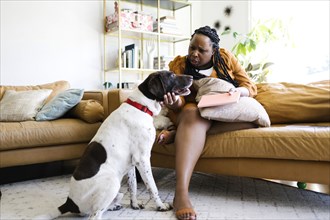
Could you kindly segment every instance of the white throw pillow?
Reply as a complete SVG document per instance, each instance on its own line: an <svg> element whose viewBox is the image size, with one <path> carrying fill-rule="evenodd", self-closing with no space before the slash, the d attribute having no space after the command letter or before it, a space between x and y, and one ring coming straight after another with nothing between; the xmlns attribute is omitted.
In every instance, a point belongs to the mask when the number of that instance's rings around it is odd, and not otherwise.
<svg viewBox="0 0 330 220"><path fill-rule="evenodd" d="M249 97L240 97L239 103L234 103L225 105L203 108L201 108L200 111L201 116L210 120L213 120L227 122L252 122L259 125L263 127L270 127L270 120L268 115L266 111L263 107L258 101L253 98Z"/></svg>
<svg viewBox="0 0 330 220"><path fill-rule="evenodd" d="M48 89L42 89L38 90L20 91L10 90L6 90L5 94L0 102L0 121L20 121L35 120L36 115L43 105L45 101L52 91Z"/></svg>
<svg viewBox="0 0 330 220"><path fill-rule="evenodd" d="M266 111L262 105L258 101L253 98L249 97L240 97L239 102L225 105L211 107L201 108L199 110L202 117L212 120L227 122L252 122L261 126L265 127L269 127L271 123L268 115ZM195 87L198 91L196 98L197 103L199 101L202 95L229 91L230 88L235 88L232 84L220 79L208 77L209 78L204 78L193 83Z"/></svg>

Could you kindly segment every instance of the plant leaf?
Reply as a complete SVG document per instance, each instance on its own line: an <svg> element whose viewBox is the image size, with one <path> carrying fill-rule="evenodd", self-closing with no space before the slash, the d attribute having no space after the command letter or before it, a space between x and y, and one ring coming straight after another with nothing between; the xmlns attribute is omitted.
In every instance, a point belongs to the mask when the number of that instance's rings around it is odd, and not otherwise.
<svg viewBox="0 0 330 220"><path fill-rule="evenodd" d="M256 50L256 42L255 41L251 39L250 42L250 47L253 49L251 50Z"/></svg>
<svg viewBox="0 0 330 220"><path fill-rule="evenodd" d="M252 65L252 70L256 70L260 69L261 64L260 63Z"/></svg>
<svg viewBox="0 0 330 220"><path fill-rule="evenodd" d="M275 63L269 62L268 62L264 64L262 68L262 70L263 70L274 64Z"/></svg>
<svg viewBox="0 0 330 220"><path fill-rule="evenodd" d="M221 35L227 35L231 33L231 30L226 30L222 32Z"/></svg>
<svg viewBox="0 0 330 220"><path fill-rule="evenodd" d="M246 72L248 72L252 70L253 68L252 64L250 62L247 67L245 69Z"/></svg>
<svg viewBox="0 0 330 220"><path fill-rule="evenodd" d="M237 49L237 54L241 54L246 55L246 49L244 44L240 43L239 42Z"/></svg>

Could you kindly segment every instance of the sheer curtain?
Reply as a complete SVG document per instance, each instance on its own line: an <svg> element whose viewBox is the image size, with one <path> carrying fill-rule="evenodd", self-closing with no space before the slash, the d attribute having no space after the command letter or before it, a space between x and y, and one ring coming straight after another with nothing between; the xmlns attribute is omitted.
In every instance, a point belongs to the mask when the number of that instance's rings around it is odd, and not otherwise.
<svg viewBox="0 0 330 220"><path fill-rule="evenodd" d="M290 38L286 38L279 42L268 45L267 49L268 55L267 59L274 64L272 68L272 72L268 78L269 82L289 81L290 82L305 83L327 79L330 77L329 68L329 16L330 4L328 0L310 1L261 1L251 0L251 26L255 25L258 20L263 19L281 19L285 25L289 34Z"/></svg>

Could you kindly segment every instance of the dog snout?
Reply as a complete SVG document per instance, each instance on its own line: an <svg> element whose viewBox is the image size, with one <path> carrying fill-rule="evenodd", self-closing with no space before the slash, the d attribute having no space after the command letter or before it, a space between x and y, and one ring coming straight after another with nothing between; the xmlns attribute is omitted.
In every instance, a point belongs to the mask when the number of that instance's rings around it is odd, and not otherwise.
<svg viewBox="0 0 330 220"><path fill-rule="evenodd" d="M193 81L193 77L189 75L183 75L181 76L180 76L183 82L184 86L190 86L191 85Z"/></svg>

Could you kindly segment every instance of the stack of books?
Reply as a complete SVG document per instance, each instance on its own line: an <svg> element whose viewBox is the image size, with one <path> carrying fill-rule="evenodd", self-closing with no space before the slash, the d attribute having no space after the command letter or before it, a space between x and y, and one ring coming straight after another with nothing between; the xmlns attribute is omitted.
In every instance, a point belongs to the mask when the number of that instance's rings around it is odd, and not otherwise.
<svg viewBox="0 0 330 220"><path fill-rule="evenodd" d="M122 67L127 68L139 68L141 67L140 62L140 51L136 45L135 44L131 44L124 47L126 48L122 51Z"/></svg>
<svg viewBox="0 0 330 220"><path fill-rule="evenodd" d="M168 67L169 63L175 58L172 56L160 56L160 68L158 68L158 57L154 57L154 68L156 69L167 70L169 69L169 65Z"/></svg>
<svg viewBox="0 0 330 220"><path fill-rule="evenodd" d="M169 34L173 34L180 35L182 34L180 30L177 26L176 19L172 16L164 16L160 18L160 23L159 21L160 29L160 33ZM155 23L153 25L153 31L156 32L158 31L158 18Z"/></svg>

